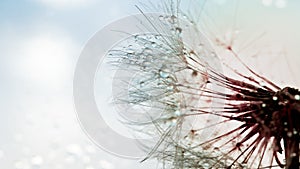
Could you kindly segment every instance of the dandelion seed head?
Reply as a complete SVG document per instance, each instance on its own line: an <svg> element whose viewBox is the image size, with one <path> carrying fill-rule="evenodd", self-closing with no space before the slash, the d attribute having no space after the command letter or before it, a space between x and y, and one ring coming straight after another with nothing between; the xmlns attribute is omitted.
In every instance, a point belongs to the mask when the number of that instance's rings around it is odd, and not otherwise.
<svg viewBox="0 0 300 169"><path fill-rule="evenodd" d="M187 14L183 13L174 1L165 7L166 14L152 15L144 14L145 19L151 23L146 29L155 29L146 33L129 34L127 38L116 44L108 53L109 61L116 70L114 78L114 103L122 116L126 119L125 124L134 129L155 136L154 140L141 142L144 149L149 153L145 159L156 158L169 168L187 168L191 169L202 168L258 168L278 166L296 166L293 158L300 155L291 156L288 154L295 153L296 146L288 147L300 143L296 140L300 129L298 123L300 94L298 90L290 87L283 88L279 87L266 78L257 73L244 63L237 52L234 38L240 32L235 29L231 31L224 31L223 37L217 37L212 41L208 40L207 35L202 33L202 26ZM226 71L222 72L221 61ZM241 67L245 71L240 71ZM286 158L286 162L282 159Z"/></svg>

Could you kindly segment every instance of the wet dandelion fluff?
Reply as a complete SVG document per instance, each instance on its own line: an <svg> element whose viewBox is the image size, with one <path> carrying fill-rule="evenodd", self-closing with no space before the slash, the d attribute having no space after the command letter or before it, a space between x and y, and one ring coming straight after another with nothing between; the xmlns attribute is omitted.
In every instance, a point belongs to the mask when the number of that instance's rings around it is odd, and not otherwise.
<svg viewBox="0 0 300 169"><path fill-rule="evenodd" d="M136 131L153 138L140 143L142 149L149 153L143 161L149 158L155 158L159 160L163 168L185 169L218 168L299 168L300 96L299 90L292 87L280 87L254 71L243 62L233 45L217 38L213 40L208 38L203 26L195 19L180 9L180 3L169 2L159 8L163 8L166 14L147 14L142 11L143 22L148 23L145 33L129 34L127 38L116 44L107 54L106 61L115 71L113 83L113 105L122 117L124 124ZM217 53L221 48L228 53ZM223 69L228 70L225 74Z"/></svg>

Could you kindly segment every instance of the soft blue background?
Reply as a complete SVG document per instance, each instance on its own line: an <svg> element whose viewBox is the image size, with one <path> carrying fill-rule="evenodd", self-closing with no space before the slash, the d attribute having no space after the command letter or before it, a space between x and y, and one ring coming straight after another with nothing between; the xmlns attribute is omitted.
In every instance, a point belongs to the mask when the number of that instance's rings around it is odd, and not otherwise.
<svg viewBox="0 0 300 169"><path fill-rule="evenodd" d="M0 2L0 103L1 110L0 127L0 168L7 169L64 169L68 168L77 169L127 169L154 168L150 161L142 164L137 161L118 158L103 151L92 144L81 129L77 121L72 98L72 78L77 59L86 41L97 31L110 22L125 16L139 12L134 6L137 1L107 0L73 0L52 0L17 0L13 1L4 0ZM297 50L299 42L299 11L297 13L298 1L287 1L287 7L283 9L276 7L276 1L269 5L265 0L266 7L260 0L256 0L251 3L241 5L242 14L238 16L240 23L246 27L244 34L249 35L253 28L258 35L261 29L271 32L266 43L274 42L275 46L284 46L288 54L283 60L289 60L289 64L282 66L282 59L275 63L271 63L280 67L267 69L263 67L269 64L274 59L267 57L256 65L259 71L264 71L282 85L286 83L296 86L300 84L294 77L299 73ZM268 11L264 16L259 16L255 10ZM224 4L224 11L232 6ZM217 3L228 3L223 0L216 0ZM285 72L292 69L293 74ZM227 24L226 18L222 21ZM264 24L268 25L264 29ZM221 16L212 14L212 16Z"/></svg>

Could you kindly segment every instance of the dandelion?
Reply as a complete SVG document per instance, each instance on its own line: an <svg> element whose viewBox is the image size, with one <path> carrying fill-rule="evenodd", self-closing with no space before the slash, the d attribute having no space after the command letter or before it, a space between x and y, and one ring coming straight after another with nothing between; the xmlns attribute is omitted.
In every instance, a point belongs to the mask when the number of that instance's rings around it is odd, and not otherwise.
<svg viewBox="0 0 300 169"><path fill-rule="evenodd" d="M145 19L150 25L150 29L155 31L132 35L117 44L108 52L109 64L117 69L114 85L119 86L114 95L114 102L116 106L122 105L123 110L122 115L126 124L135 129L149 136L155 136L154 140L142 142L142 148L149 152L145 160L149 158L156 158L161 161L163 168L185 169L214 168L299 168L300 116L300 91L292 87L280 87L266 78L252 70L240 57L233 46L233 42L228 43L218 38L214 43L201 32L206 32L195 16L200 17L202 11L189 15L182 10L179 1L169 1L159 8L164 9L165 14L147 14L140 10ZM229 54L221 56L217 53L213 45L221 47ZM129 116L134 116L136 120L124 119ZM229 72L224 73L223 68Z"/></svg>

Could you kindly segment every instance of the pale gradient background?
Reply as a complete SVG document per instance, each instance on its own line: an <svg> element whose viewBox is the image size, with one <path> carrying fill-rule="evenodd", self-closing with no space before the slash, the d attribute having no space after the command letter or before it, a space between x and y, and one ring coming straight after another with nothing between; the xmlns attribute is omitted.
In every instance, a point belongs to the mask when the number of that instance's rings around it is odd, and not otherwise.
<svg viewBox="0 0 300 169"><path fill-rule="evenodd" d="M97 31L107 24L122 17L139 12L134 6L137 1L107 0L18 0L14 1L2 0L0 4L0 103L1 110L0 127L0 168L9 169L126 169L156 168L152 162L141 163L137 161L119 158L107 153L96 146L87 138L77 121L72 98L72 80L76 62L81 50L89 38ZM259 72L263 72L280 84L290 84L294 86L300 86L300 82L296 78L300 72L299 63L300 17L298 10L300 3L295 0L286 1L282 0L275 1L269 0L250 0L254 3L245 4L240 7L242 14L238 16L241 27L242 36L239 40L250 37L253 32L257 35L265 31L269 32L266 39L262 41L263 45L255 46L261 49L265 55L251 63ZM216 5L227 4L226 0L215 0ZM262 17L260 11L267 11ZM224 5L224 9L232 6ZM228 23L225 17L224 24ZM270 68L265 67L270 64ZM260 12L256 11L258 7Z"/></svg>

